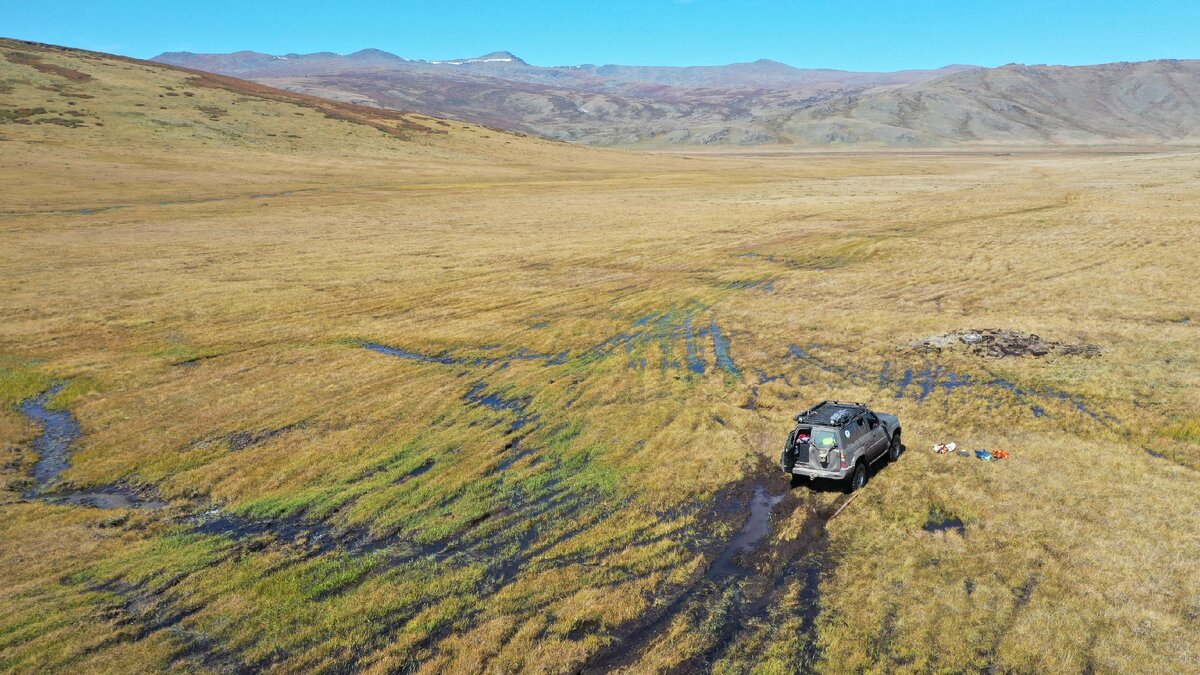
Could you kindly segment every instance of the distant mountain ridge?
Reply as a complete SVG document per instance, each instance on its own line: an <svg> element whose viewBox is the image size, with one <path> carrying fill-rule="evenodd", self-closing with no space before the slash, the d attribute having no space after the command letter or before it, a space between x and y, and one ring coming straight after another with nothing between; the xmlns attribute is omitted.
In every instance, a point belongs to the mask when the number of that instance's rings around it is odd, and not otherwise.
<svg viewBox="0 0 1200 675"><path fill-rule="evenodd" d="M831 101L789 113L771 121L798 143L871 143L918 146L981 143L1038 145L1049 144L1200 143L1200 61L1161 60L1088 66L1030 66L1015 64L989 69L977 69L902 88Z"/></svg>
<svg viewBox="0 0 1200 675"><path fill-rule="evenodd" d="M154 61L238 77L289 90L359 104L419 112L592 145L687 145L792 143L810 146L844 145L935 146L970 144L1030 144L1193 143L1200 137L1200 61L1164 61L1075 67L1010 65L995 69L955 64L936 69L877 73L798 68L769 59L717 66L531 65L511 52L497 51L474 57L434 61L410 60L375 48L342 55L327 53L271 55L247 51L224 54L163 53Z"/></svg>
<svg viewBox="0 0 1200 675"><path fill-rule="evenodd" d="M241 51L228 54L201 54L189 52L166 52L153 58L157 62L193 68L203 65L218 66L228 71L222 74L256 77L291 75L316 75L361 68L366 64L438 71L437 66L469 66L491 70L497 67L524 72L522 79L533 80L533 73L543 73L546 79L559 79L581 74L617 80L666 84L674 86L699 86L765 84L810 84L816 82L909 83L973 68L966 65L953 65L931 70L911 70L879 73L846 71L833 69L801 69L776 61L762 59L752 62L713 66L634 66L610 64L605 65L533 66L511 52L497 51L474 57L437 60L414 60L376 49L365 49L344 55L328 52L276 55L250 51Z"/></svg>

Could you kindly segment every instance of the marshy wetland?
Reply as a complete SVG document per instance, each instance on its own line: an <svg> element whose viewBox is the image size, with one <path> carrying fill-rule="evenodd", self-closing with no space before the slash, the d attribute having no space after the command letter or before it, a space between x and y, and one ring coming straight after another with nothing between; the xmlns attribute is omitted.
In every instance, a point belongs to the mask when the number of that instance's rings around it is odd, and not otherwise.
<svg viewBox="0 0 1200 675"><path fill-rule="evenodd" d="M148 671L585 672L1190 671L1200 659L1200 299L1200 154L1188 150L718 154L666 155L579 148L431 118L337 108L142 62L0 42L0 103L45 110L0 118L0 179L0 241L0 671ZM794 413L823 398L858 400L902 418L907 452L875 474L854 501L828 486L790 488L776 461ZM913 344L977 327L1045 340L1045 354L996 358L962 347L928 350ZM928 451L943 441L1012 454L998 463Z"/></svg>

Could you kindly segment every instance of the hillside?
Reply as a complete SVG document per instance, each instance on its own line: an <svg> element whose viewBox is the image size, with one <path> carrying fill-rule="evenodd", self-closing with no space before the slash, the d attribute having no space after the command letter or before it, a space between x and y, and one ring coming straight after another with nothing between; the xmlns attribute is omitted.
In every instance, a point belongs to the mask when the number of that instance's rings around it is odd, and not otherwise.
<svg viewBox="0 0 1200 675"><path fill-rule="evenodd" d="M820 69L801 69L768 60L722 66L662 67L607 65L535 67L506 51L473 58L430 62L409 60L377 50L365 50L343 56L326 53L274 56L252 52L225 54L164 53L156 61L251 79L283 89L378 107L409 110L505 128L551 138L595 145L667 144L672 145L757 144L787 141L757 120L764 117L839 97L922 81L971 68L953 65L939 70L867 73Z"/></svg>
<svg viewBox="0 0 1200 675"><path fill-rule="evenodd" d="M782 88L818 85L880 86L915 83L974 68L966 65L953 65L933 70L911 70L891 72L858 72L829 69L804 69L765 59L753 62L714 66L685 66L681 67L610 65L533 66L510 52L500 51L475 57L428 61L407 59L378 49L365 49L346 55L330 53L272 55L250 51L221 54L200 54L188 52L166 52L151 59L157 62L253 79L389 71L421 72L450 78L483 75L511 81L560 86L587 91L611 89L616 83L652 84L682 89L711 88L739 89L767 87Z"/></svg>
<svg viewBox="0 0 1200 675"><path fill-rule="evenodd" d="M743 64L674 68L613 66L533 67L507 53L500 59L466 59L433 63L407 60L375 49L349 55L323 54L276 56L246 52L228 55L162 54L159 61L245 77L281 88L378 107L413 110L587 144L635 146L792 144L815 147L852 145L918 147L964 144L1079 145L1200 142L1200 61L1158 61L1077 67L1012 65L999 68L949 66L940 70L869 73L797 68L766 60Z"/></svg>
<svg viewBox="0 0 1200 675"><path fill-rule="evenodd" d="M88 52L6 40L0 43L0 137L4 142L7 177L60 169L64 160L77 167L77 182L53 193L81 206L101 204L128 190L108 191L112 165L139 165L147 171L143 188L173 194L215 189L245 192L298 181L308 188L317 180L326 186L360 179L363 168L386 166L393 179L416 183L485 178L573 175L605 165L605 154L590 153L591 162L578 161L587 150L474 125L292 93L233 78ZM190 186L180 180L182 174L162 171L168 166L173 171L202 173L204 186ZM47 196L24 192L7 197L31 206ZM209 170L215 163L225 166L221 173Z"/></svg>
<svg viewBox="0 0 1200 675"><path fill-rule="evenodd" d="M775 123L784 135L802 144L840 144L873 143L902 146L947 145L971 143L1030 145L1047 144L1200 143L1200 61L1152 61L1079 67L1013 65L992 69L977 69L902 88L829 101L782 116Z"/></svg>
<svg viewBox="0 0 1200 675"><path fill-rule="evenodd" d="M1200 155L1192 151L646 153L579 147L416 114L341 104L166 65L6 40L0 43L0 573L0 673L533 673L1192 672L1200 640L1200 364L1197 279ZM791 483L779 463L795 414L823 399L856 400L901 419L903 453L875 464L866 487L851 495L835 480ZM981 461L975 451L1006 451L1007 460ZM964 454L930 452L952 440Z"/></svg>

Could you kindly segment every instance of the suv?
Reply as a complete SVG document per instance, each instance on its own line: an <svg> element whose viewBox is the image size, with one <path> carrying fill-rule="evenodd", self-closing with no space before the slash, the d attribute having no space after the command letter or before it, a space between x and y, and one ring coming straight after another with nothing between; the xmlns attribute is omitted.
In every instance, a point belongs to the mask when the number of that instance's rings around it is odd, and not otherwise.
<svg viewBox="0 0 1200 675"><path fill-rule="evenodd" d="M788 436L781 458L782 470L791 476L793 486L805 478L827 478L846 482L847 491L853 492L867 484L868 465L886 456L891 461L897 460L902 450L900 421L892 414L873 412L863 404L834 401L824 401L793 418L798 423Z"/></svg>

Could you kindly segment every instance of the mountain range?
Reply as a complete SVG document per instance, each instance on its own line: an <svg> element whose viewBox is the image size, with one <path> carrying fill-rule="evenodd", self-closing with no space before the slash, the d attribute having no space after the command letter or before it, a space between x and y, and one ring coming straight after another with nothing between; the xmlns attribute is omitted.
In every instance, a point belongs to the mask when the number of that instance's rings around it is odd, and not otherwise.
<svg viewBox="0 0 1200 675"><path fill-rule="evenodd" d="M286 90L363 105L417 112L584 144L630 146L794 144L808 146L854 145L933 147L958 145L1133 144L1185 144L1200 141L1200 61L1168 60L1072 67L1010 65L992 69L957 64L931 70L868 72L796 68L770 59L720 66L665 67L612 65L534 66L508 51L440 61L410 60L375 48L344 55L329 53L271 55L248 51L225 54L164 53L154 58L158 62L247 79Z"/></svg>

